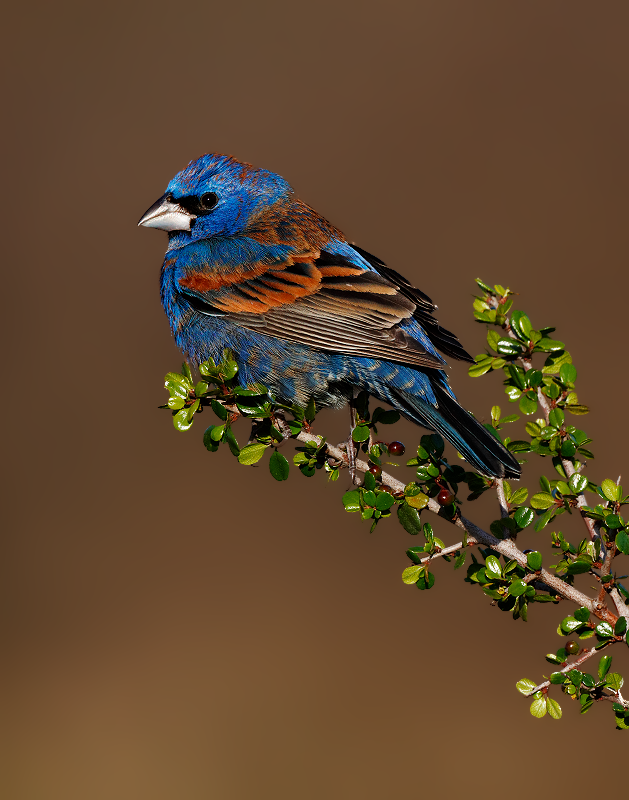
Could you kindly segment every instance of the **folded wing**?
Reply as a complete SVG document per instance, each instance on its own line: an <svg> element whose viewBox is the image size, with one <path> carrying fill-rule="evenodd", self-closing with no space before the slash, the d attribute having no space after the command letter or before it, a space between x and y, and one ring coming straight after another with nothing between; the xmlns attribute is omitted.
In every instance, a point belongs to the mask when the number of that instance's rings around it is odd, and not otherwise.
<svg viewBox="0 0 629 800"><path fill-rule="evenodd" d="M214 316L225 316L244 328L273 337L301 343L322 350L393 361L422 368L443 368L444 362L431 345L454 357L472 360L453 334L441 328L432 316L435 306L429 298L373 256L355 247L356 251L369 262L372 269L365 269L345 257L323 251L288 256L268 263L259 262L218 271L205 266L187 274L179 280L180 289L197 311ZM418 322L426 335L422 343L413 334Z"/></svg>

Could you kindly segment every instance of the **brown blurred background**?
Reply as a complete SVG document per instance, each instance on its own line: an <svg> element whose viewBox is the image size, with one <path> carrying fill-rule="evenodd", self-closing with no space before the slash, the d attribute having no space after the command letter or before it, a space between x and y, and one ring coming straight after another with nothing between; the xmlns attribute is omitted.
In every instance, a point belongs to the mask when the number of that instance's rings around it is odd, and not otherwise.
<svg viewBox="0 0 629 800"><path fill-rule="evenodd" d="M412 279L439 304L442 324L455 330L472 353L483 351L484 331L470 316L475 276L512 285L537 325L558 324L557 337L568 342L580 372L580 398L596 412L580 421L594 440L593 478L615 477L626 468L624 421L627 275L628 7L626 2L364 2L33 3L5 11L4 124L5 359L6 521L2 542L2 637L4 682L2 795L8 800L281 799L479 796L498 791L515 798L572 787L578 797L600 786L601 769L567 778L558 765L571 764L586 743L602 742L612 762L627 753L628 735L613 731L611 706L599 705L583 718L566 699L562 722L532 719L515 680L550 672L542 655L562 645L554 626L570 609L534 607L528 626L500 613L446 564L437 565L435 590L420 594L399 580L412 540L394 520L373 534L339 503L345 486L291 474L288 484L275 484L265 467L246 474L227 453L207 454L201 443L203 417L186 436L175 432L164 410L163 374L181 364L158 299L158 277L166 235L136 228L136 221L180 168L205 151L223 151L283 174L301 196L360 244ZM459 365L451 371L459 398L482 417L496 400L507 407L498 376L472 382ZM317 427L341 438L345 415L323 414ZM398 433L411 450L421 434L407 424ZM496 515L489 505L468 511L482 523ZM579 539L583 533L564 516L566 532ZM529 532L524 546L537 546L543 537ZM439 535L454 542L454 531L443 523Z"/></svg>

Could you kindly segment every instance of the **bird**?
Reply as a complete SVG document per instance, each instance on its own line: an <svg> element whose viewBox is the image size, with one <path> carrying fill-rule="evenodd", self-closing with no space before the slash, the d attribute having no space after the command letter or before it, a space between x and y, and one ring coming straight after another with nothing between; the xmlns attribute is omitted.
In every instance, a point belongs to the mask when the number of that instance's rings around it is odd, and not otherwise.
<svg viewBox="0 0 629 800"><path fill-rule="evenodd" d="M474 362L455 335L438 324L432 299L396 271L358 245L349 243L339 229L297 197L288 182L279 175L219 153L208 153L190 162L166 187L166 192L144 214L137 225L168 231L168 244L161 271L161 300L177 345L194 366L230 350L239 367L239 381L244 385L264 384L274 402L305 407L313 399L316 407L344 407L360 390L388 404L415 423L442 436L480 473L491 478L519 478L520 464L496 437L459 404L448 382L445 357Z"/></svg>

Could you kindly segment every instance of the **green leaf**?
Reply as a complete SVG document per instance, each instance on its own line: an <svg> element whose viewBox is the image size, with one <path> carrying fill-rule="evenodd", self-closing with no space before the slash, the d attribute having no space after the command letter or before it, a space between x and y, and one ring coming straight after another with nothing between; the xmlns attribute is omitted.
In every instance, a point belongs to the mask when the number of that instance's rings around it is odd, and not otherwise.
<svg viewBox="0 0 629 800"><path fill-rule="evenodd" d="M224 435L223 439L227 444L232 454L237 457L240 453L240 449L237 441L231 427L227 427Z"/></svg>
<svg viewBox="0 0 629 800"><path fill-rule="evenodd" d="M542 338L536 345L535 349L544 352L555 352L566 349L564 343L557 340L546 338Z"/></svg>
<svg viewBox="0 0 629 800"><path fill-rule="evenodd" d="M431 589L435 582L435 576L426 569L420 576L417 581L416 586L421 590L426 590Z"/></svg>
<svg viewBox="0 0 629 800"><path fill-rule="evenodd" d="M259 461L262 457L268 446L268 445L260 443L254 443L243 447L238 456L239 463L246 465L251 465Z"/></svg>
<svg viewBox="0 0 629 800"><path fill-rule="evenodd" d="M624 681L623 677L618 673L611 673L611 672L607 674L605 681L605 686L611 689L616 692L619 692L623 685Z"/></svg>
<svg viewBox="0 0 629 800"><path fill-rule="evenodd" d="M500 338L497 343L495 348L498 353L506 355L517 355L522 352L522 348L519 342L509 338Z"/></svg>
<svg viewBox="0 0 629 800"><path fill-rule="evenodd" d="M273 477L278 481L284 481L288 479L290 469L288 460L281 454L276 449L272 454L269 461L269 469Z"/></svg>
<svg viewBox="0 0 629 800"><path fill-rule="evenodd" d="M516 687L522 694L526 695L530 693L534 689L537 684L532 681L528 679L521 679L516 683Z"/></svg>
<svg viewBox="0 0 629 800"><path fill-rule="evenodd" d="M609 655L605 655L601 657L598 668L598 674L600 679L603 680L606 676L611 666L612 661L612 657Z"/></svg>
<svg viewBox="0 0 629 800"><path fill-rule="evenodd" d="M212 426L210 434L211 439L216 442L220 442L222 439L225 431L226 425L220 425L218 426Z"/></svg>
<svg viewBox="0 0 629 800"><path fill-rule="evenodd" d="M517 579L510 584L508 591L509 594L515 597L519 597L525 593L527 589L527 584L521 580Z"/></svg>
<svg viewBox="0 0 629 800"><path fill-rule="evenodd" d="M606 499L610 501L615 502L621 499L619 495L619 488L615 482L609 479L604 479L601 484L601 489L602 493Z"/></svg>
<svg viewBox="0 0 629 800"><path fill-rule="evenodd" d="M525 386L524 375L524 370L520 368L513 364L508 364L507 371L513 382L516 387L521 390L524 390Z"/></svg>
<svg viewBox="0 0 629 800"><path fill-rule="evenodd" d="M204 433L203 438L203 442L205 447L211 452L215 452L219 449L219 444L212 436L213 431L216 426L212 426L214 425L208 427Z"/></svg>
<svg viewBox="0 0 629 800"><path fill-rule="evenodd" d="M403 528L411 535L417 535L421 530L421 521L419 512L408 504L408 497L406 502L402 503L398 506L397 513L398 519Z"/></svg>
<svg viewBox="0 0 629 800"><path fill-rule="evenodd" d="M491 360L487 360L480 363L476 363L472 365L468 368L468 372L469 376L473 377L477 377L481 376L491 370L492 367Z"/></svg>
<svg viewBox="0 0 629 800"><path fill-rule="evenodd" d="M376 509L380 511L388 511L395 502L395 500L393 496L387 492L382 492L377 495L376 500Z"/></svg>
<svg viewBox="0 0 629 800"><path fill-rule="evenodd" d="M527 500L528 494L528 489L525 487L520 487L513 493L509 499L509 502L513 505L519 505L523 503Z"/></svg>
<svg viewBox="0 0 629 800"><path fill-rule="evenodd" d="M563 495L568 495L571 493L571 489L565 481L557 481L555 487L558 492Z"/></svg>
<svg viewBox="0 0 629 800"><path fill-rule="evenodd" d="M546 695L546 706L548 713L550 717L557 720L561 718L562 714L561 707L558 702L551 698Z"/></svg>
<svg viewBox="0 0 629 800"><path fill-rule="evenodd" d="M420 510L427 506L429 502L429 496L421 492L412 496L406 495L406 503L416 509Z"/></svg>
<svg viewBox="0 0 629 800"><path fill-rule="evenodd" d="M538 370L532 369L527 372L525 377L529 386L536 388L540 386L543 380L543 373Z"/></svg>
<svg viewBox="0 0 629 800"><path fill-rule="evenodd" d="M376 487L376 481L374 475L370 472L366 472L364 476L364 480L363 485L364 488L369 491L373 491Z"/></svg>
<svg viewBox="0 0 629 800"><path fill-rule="evenodd" d="M542 530L556 515L556 511L555 507L551 507L542 514L536 522L534 526L534 530L538 532Z"/></svg>
<svg viewBox="0 0 629 800"><path fill-rule="evenodd" d="M191 427L192 423L189 419L188 409L182 409L173 415L173 424L176 430L183 432L187 431Z"/></svg>
<svg viewBox="0 0 629 800"><path fill-rule="evenodd" d="M566 410L568 410L571 414L576 415L584 415L589 413L589 407L584 405L572 404L566 406Z"/></svg>
<svg viewBox="0 0 629 800"><path fill-rule="evenodd" d="M529 415L533 413L537 410L537 398L535 394L528 392L521 395L519 402L519 407L521 412L526 415Z"/></svg>
<svg viewBox="0 0 629 800"><path fill-rule="evenodd" d="M550 683L554 685L560 685L565 683L566 677L564 673L560 672L553 672L550 676ZM550 658L547 656L547 661Z"/></svg>
<svg viewBox="0 0 629 800"><path fill-rule="evenodd" d="M588 482L587 478L585 476L575 472L570 478L568 482L571 490L575 494L580 494L586 489Z"/></svg>
<svg viewBox="0 0 629 800"><path fill-rule="evenodd" d="M565 418L564 412L558 408L553 408L549 413L549 424L554 427L559 428L564 424Z"/></svg>
<svg viewBox="0 0 629 800"><path fill-rule="evenodd" d="M383 412L378 416L377 420L378 424L394 424L398 422L400 418L399 412L395 410L388 410Z"/></svg>
<svg viewBox="0 0 629 800"><path fill-rule="evenodd" d="M614 636L624 636L627 630L627 619L624 617L619 617L616 622L614 628Z"/></svg>
<svg viewBox="0 0 629 800"><path fill-rule="evenodd" d="M532 331L532 325L528 316L524 312L513 310L511 317L511 325L517 335L526 342L529 341Z"/></svg>
<svg viewBox="0 0 629 800"><path fill-rule="evenodd" d="M425 567L418 565L414 565L404 569L402 575L402 579L404 583L410 585L416 583L420 576L420 573L423 573Z"/></svg>
<svg viewBox="0 0 629 800"><path fill-rule="evenodd" d="M489 555L486 560L485 570L489 578L502 578L502 570L500 562L496 556Z"/></svg>
<svg viewBox="0 0 629 800"><path fill-rule="evenodd" d="M222 404L215 400L211 400L211 407L213 411L222 421L226 421L228 417L228 412L226 408Z"/></svg>
<svg viewBox="0 0 629 800"><path fill-rule="evenodd" d="M526 432L532 437L534 438L539 436L543 428L536 422L527 422L525 428Z"/></svg>
<svg viewBox="0 0 629 800"><path fill-rule="evenodd" d="M569 575L583 574L589 571L592 567L591 561L584 559L578 559L568 564L567 571Z"/></svg>
<svg viewBox="0 0 629 800"><path fill-rule="evenodd" d="M516 387L510 386L505 386L505 392L508 397L510 402L515 402L520 398L522 393L520 389Z"/></svg>
<svg viewBox="0 0 629 800"><path fill-rule="evenodd" d="M617 547L619 551L626 555L629 555L629 535L626 530L621 530L616 536L615 542Z"/></svg>
<svg viewBox="0 0 629 800"><path fill-rule="evenodd" d="M500 334L494 329L488 329L487 336L487 341L490 348L497 351L497 345L501 338Z"/></svg>
<svg viewBox="0 0 629 800"><path fill-rule="evenodd" d="M569 363L563 363L560 368L560 374L561 380L565 383L572 383L576 380L577 374L576 368L573 364Z"/></svg>
<svg viewBox="0 0 629 800"><path fill-rule="evenodd" d="M220 373L225 380L230 380L235 377L238 371L238 366L236 362L232 359L226 358L220 366Z"/></svg>
<svg viewBox="0 0 629 800"><path fill-rule="evenodd" d="M352 433L352 437L353 441L360 443L368 440L369 436L369 427L366 425L358 425L353 429Z"/></svg>
<svg viewBox="0 0 629 800"><path fill-rule="evenodd" d="M514 515L514 519L518 526L523 529L527 527L532 523L535 515L532 509L525 506L517 509Z"/></svg>
<svg viewBox="0 0 629 800"><path fill-rule="evenodd" d="M527 554L527 562L528 566L532 571L536 572L540 570L542 566L542 554L538 551L533 551Z"/></svg>
<svg viewBox="0 0 629 800"><path fill-rule="evenodd" d="M561 621L560 627L561 631L565 634L570 634L575 630L581 627L583 623L579 621L572 616L568 616Z"/></svg>
<svg viewBox="0 0 629 800"><path fill-rule="evenodd" d="M541 510L547 509L555 505L555 501L551 494L544 492L533 495L530 501L531 506L536 509Z"/></svg>
<svg viewBox="0 0 629 800"><path fill-rule="evenodd" d="M343 501L346 512L355 512L360 511L360 495L359 490L355 489L347 492L343 495Z"/></svg>
<svg viewBox="0 0 629 800"><path fill-rule="evenodd" d="M543 695L540 697L535 699L531 704L530 708L530 712L534 717L541 718L545 716L547 712L547 706L545 697Z"/></svg>
<svg viewBox="0 0 629 800"><path fill-rule="evenodd" d="M199 365L199 371L201 375L205 376L209 376L215 374L216 370L216 365L213 359L209 358L208 360L204 362Z"/></svg>
<svg viewBox="0 0 629 800"><path fill-rule="evenodd" d="M573 612L574 618L581 622L588 623L590 616L590 612L586 607L581 607L577 609Z"/></svg>
<svg viewBox="0 0 629 800"><path fill-rule="evenodd" d="M362 495L363 503L368 506L375 507L376 499L375 492L369 490L365 490Z"/></svg>
<svg viewBox="0 0 629 800"><path fill-rule="evenodd" d="M606 622L602 622L597 625L595 629L597 634L602 638L608 638L613 636L614 632L610 624Z"/></svg>
<svg viewBox="0 0 629 800"><path fill-rule="evenodd" d="M167 379L164 385L171 395L172 396L181 398L185 400L188 398L189 388L183 381L179 381L172 379ZM168 373L167 378L175 374L173 373Z"/></svg>
<svg viewBox="0 0 629 800"><path fill-rule="evenodd" d="M463 550L456 558L454 564L454 569L456 570L460 568L465 562L467 554L467 551Z"/></svg>
<svg viewBox="0 0 629 800"><path fill-rule="evenodd" d="M168 383L178 384L185 387L186 391L192 389L192 384L191 380L187 378L188 377L179 373L168 372L165 377L165 382Z"/></svg>
<svg viewBox="0 0 629 800"><path fill-rule="evenodd" d="M560 452L562 457L568 459L573 458L576 452L576 446L570 440L566 440L561 443Z"/></svg>
<svg viewBox="0 0 629 800"><path fill-rule="evenodd" d="M479 278L476 278L475 281L478 285L484 291L488 294L492 294L493 293L491 288ZM482 304L487 308L488 308L487 304Z"/></svg>
<svg viewBox="0 0 629 800"><path fill-rule="evenodd" d="M185 405L186 400L182 397L176 396L171 396L167 402L168 408L172 410L177 410L182 409Z"/></svg>

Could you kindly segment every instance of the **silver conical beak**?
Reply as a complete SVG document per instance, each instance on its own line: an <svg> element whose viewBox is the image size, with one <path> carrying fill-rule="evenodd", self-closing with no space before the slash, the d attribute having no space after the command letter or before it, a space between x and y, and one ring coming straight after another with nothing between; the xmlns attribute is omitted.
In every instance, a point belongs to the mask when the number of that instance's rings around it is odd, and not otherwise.
<svg viewBox="0 0 629 800"><path fill-rule="evenodd" d="M165 231L190 230L191 222L197 216L190 213L174 202L167 195L163 195L148 209L138 222L138 226L160 229Z"/></svg>

